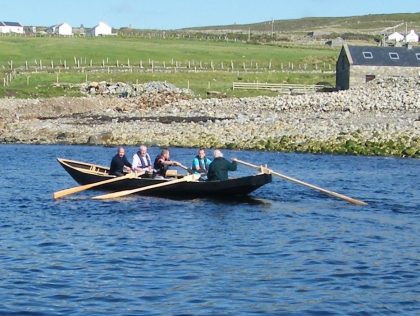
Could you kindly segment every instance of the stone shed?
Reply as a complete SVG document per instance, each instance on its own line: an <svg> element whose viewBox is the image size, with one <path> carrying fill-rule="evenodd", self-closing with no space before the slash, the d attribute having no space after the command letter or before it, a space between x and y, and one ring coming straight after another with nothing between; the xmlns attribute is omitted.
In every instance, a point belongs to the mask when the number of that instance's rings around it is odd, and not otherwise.
<svg viewBox="0 0 420 316"><path fill-rule="evenodd" d="M336 87L340 90L345 90L355 86L361 85L378 77L420 77L420 47L413 48L411 47L386 47L364 46L352 46L345 44L342 48L336 64Z"/></svg>

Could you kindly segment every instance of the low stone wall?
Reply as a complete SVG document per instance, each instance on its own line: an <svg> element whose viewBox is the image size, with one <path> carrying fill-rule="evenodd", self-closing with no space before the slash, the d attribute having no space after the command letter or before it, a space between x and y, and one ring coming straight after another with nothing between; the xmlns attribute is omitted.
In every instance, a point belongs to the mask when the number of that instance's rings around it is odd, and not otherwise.
<svg viewBox="0 0 420 316"><path fill-rule="evenodd" d="M130 98L118 98L107 96L29 100L0 99L0 143L47 143L84 144L113 146L145 144L163 146L208 147L286 151L373 155L420 157L420 83L413 79L391 79L373 80L362 87L345 91L308 95L223 99L188 99L180 98L155 104L145 94ZM137 98L143 98L143 102L136 102Z"/></svg>

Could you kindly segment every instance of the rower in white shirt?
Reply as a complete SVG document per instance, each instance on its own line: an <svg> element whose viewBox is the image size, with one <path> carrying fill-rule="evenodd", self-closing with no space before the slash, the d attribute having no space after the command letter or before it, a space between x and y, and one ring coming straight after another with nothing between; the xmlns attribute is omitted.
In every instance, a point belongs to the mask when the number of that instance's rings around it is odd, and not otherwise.
<svg viewBox="0 0 420 316"><path fill-rule="evenodd" d="M138 152L132 156L134 157L133 158L132 167L134 171L142 173L151 173L153 172L153 168L150 156L147 152L147 147L143 145L141 147L140 145Z"/></svg>

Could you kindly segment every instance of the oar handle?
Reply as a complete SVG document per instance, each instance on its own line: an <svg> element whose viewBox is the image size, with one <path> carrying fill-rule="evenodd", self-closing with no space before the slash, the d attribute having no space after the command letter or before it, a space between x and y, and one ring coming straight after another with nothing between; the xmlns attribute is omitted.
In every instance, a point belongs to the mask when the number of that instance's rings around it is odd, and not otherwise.
<svg viewBox="0 0 420 316"><path fill-rule="evenodd" d="M129 190L125 190L107 194L96 196L95 195L92 199L100 200L116 198L126 196L135 193L148 190L157 188L171 185L183 182L186 182L197 181L199 177L199 175L189 175L179 179L167 181L168 182L163 182L156 184Z"/></svg>
<svg viewBox="0 0 420 316"><path fill-rule="evenodd" d="M177 166L187 171L188 171L188 173L192 174L193 172L194 171L190 168L189 168L186 166L178 162L176 162L176 166Z"/></svg>
<svg viewBox="0 0 420 316"><path fill-rule="evenodd" d="M365 202L360 200L354 199L345 195L316 186L305 182L274 171L270 169L260 166L255 165L248 162L242 161L243 160L234 159L235 162L245 165L259 170L262 172L270 173L277 176L294 183L296 183L307 187L318 191L344 200L350 203L357 205L369 205Z"/></svg>
<svg viewBox="0 0 420 316"><path fill-rule="evenodd" d="M261 169L261 166L255 165L248 162L243 161L235 158L232 159L232 160L237 162L238 163L251 167L257 169Z"/></svg>

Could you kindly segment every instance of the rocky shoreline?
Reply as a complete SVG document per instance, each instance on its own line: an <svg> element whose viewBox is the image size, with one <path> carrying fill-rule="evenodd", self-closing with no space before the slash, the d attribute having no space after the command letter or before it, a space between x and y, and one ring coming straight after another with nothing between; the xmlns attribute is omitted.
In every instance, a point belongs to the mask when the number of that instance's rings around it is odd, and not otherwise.
<svg viewBox="0 0 420 316"><path fill-rule="evenodd" d="M162 91L145 91L126 98L98 95L75 98L64 97L45 99L0 99L0 143L55 144L122 145L136 145L141 144L167 146L245 149L344 154L420 157L420 83L419 79L387 78L370 82L361 88L338 92L267 97L221 99L196 99L184 91L173 91L170 86Z"/></svg>

